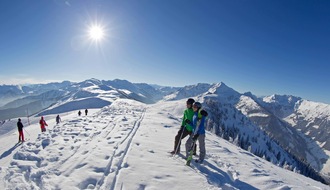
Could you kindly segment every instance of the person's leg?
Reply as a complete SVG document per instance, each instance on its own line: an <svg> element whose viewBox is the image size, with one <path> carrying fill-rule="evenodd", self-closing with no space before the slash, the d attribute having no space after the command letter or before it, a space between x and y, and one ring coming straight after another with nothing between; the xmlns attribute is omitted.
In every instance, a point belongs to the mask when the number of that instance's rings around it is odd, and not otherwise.
<svg viewBox="0 0 330 190"><path fill-rule="evenodd" d="M183 128L182 126L175 137L174 150L171 152L175 153L180 152L181 138L182 140L184 130L184 126Z"/></svg>
<svg viewBox="0 0 330 190"><path fill-rule="evenodd" d="M19 142L21 142L21 131L17 131L19 132Z"/></svg>
<svg viewBox="0 0 330 190"><path fill-rule="evenodd" d="M186 149L186 157L188 158L190 150L191 150L193 142L192 137L189 137L188 140L187 140L185 145Z"/></svg>
<svg viewBox="0 0 330 190"><path fill-rule="evenodd" d="M21 136L23 142L24 140L24 135L23 131L21 131Z"/></svg>
<svg viewBox="0 0 330 190"><path fill-rule="evenodd" d="M194 146L194 150L193 155L196 155L197 145L197 143L195 143ZM188 132L188 130L185 135L182 139L188 135L192 135L192 132Z"/></svg>
<svg viewBox="0 0 330 190"><path fill-rule="evenodd" d="M203 135L199 135L198 139L200 152L199 158L199 162L203 162L203 161L205 158L206 153L205 144L205 134L201 134Z"/></svg>

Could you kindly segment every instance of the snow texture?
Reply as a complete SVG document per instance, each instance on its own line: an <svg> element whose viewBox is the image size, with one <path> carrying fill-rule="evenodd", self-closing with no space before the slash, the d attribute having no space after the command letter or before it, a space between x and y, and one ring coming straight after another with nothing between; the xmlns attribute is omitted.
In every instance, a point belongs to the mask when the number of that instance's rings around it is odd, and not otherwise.
<svg viewBox="0 0 330 190"><path fill-rule="evenodd" d="M114 189L193 189L242 189L246 190L265 189L274 189L278 190L293 189L299 190L304 189L330 189L330 187L306 177L276 166L208 132L206 134L206 158L203 164L192 163L191 167L185 165L184 155L180 154L173 156L167 153L173 149L174 138L181 124L182 113L185 108L185 100L162 102L150 105L144 104L133 100L119 99L102 108L90 110L87 116L77 116L77 110L66 112L62 110L57 110L61 115L63 121L59 124L55 124L55 112L44 116L48 124L47 131L41 134L38 122L40 116L29 118L30 126L26 117L22 118L25 128L25 135L29 140L21 144L16 144L18 136L15 125L17 120L12 120L1 125L0 144L0 189ZM184 144L187 139L183 139L181 154L184 150ZM79 104L72 104L73 107Z"/></svg>

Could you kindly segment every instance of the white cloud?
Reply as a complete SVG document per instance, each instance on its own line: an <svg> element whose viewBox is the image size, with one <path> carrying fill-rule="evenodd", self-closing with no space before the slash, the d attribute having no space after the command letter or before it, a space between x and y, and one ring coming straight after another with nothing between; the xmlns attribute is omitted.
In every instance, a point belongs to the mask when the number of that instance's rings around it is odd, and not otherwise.
<svg viewBox="0 0 330 190"><path fill-rule="evenodd" d="M54 80L38 78L39 79L35 78L26 76L19 75L17 76L13 76L9 77L0 75L0 85L7 84L5 85L10 85L27 84L43 84L53 82L58 82L58 80Z"/></svg>

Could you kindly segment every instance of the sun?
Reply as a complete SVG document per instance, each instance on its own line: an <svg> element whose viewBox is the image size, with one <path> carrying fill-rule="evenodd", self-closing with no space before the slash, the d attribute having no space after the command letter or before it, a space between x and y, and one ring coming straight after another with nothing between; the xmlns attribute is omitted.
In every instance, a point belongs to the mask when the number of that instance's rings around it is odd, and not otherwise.
<svg viewBox="0 0 330 190"><path fill-rule="evenodd" d="M103 39L105 35L104 28L100 26L96 25L90 27L88 32L89 36L90 39L94 41L99 41Z"/></svg>

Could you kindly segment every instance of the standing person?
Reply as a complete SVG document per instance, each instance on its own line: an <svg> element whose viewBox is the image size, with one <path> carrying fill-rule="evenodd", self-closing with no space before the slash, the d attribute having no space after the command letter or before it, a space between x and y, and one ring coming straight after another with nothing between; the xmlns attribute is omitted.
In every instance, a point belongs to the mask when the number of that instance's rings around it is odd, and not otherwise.
<svg viewBox="0 0 330 190"><path fill-rule="evenodd" d="M19 117L17 124L19 135L19 142L24 142L23 126L23 125L20 118Z"/></svg>
<svg viewBox="0 0 330 190"><path fill-rule="evenodd" d="M40 122L39 120L39 123L41 128L41 132L45 132L46 130L45 126L49 126L48 125L44 119L42 115Z"/></svg>
<svg viewBox="0 0 330 190"><path fill-rule="evenodd" d="M61 121L61 119L59 115L58 114L56 118L56 122L58 125Z"/></svg>
<svg viewBox="0 0 330 190"><path fill-rule="evenodd" d="M187 121L192 121L192 120L194 113L193 109L192 108L194 101L195 103L194 99L190 98L186 101L186 106L188 108L184 110L184 115L182 121L181 126L175 137L174 148L173 152L172 150L171 153L172 154L176 154L180 152L181 140L183 139L190 134L191 134L192 130L192 125L191 127L188 123L187 125ZM196 150L195 148L194 150Z"/></svg>
<svg viewBox="0 0 330 190"><path fill-rule="evenodd" d="M81 111L79 109L78 114L79 117L81 115Z"/></svg>
<svg viewBox="0 0 330 190"><path fill-rule="evenodd" d="M85 108L85 114L87 117L88 112L87 108L86 110Z"/></svg>
<svg viewBox="0 0 330 190"><path fill-rule="evenodd" d="M192 156L190 152L192 148L192 147L198 140L200 153L199 155L199 159L194 161L201 164L204 160L206 152L205 145L205 120L207 116L208 115L206 111L201 109L202 106L200 102L194 102L193 107L194 113L191 125L192 125L193 129L193 131L189 138L186 142L186 151L187 161L187 165L189 165L192 158Z"/></svg>

